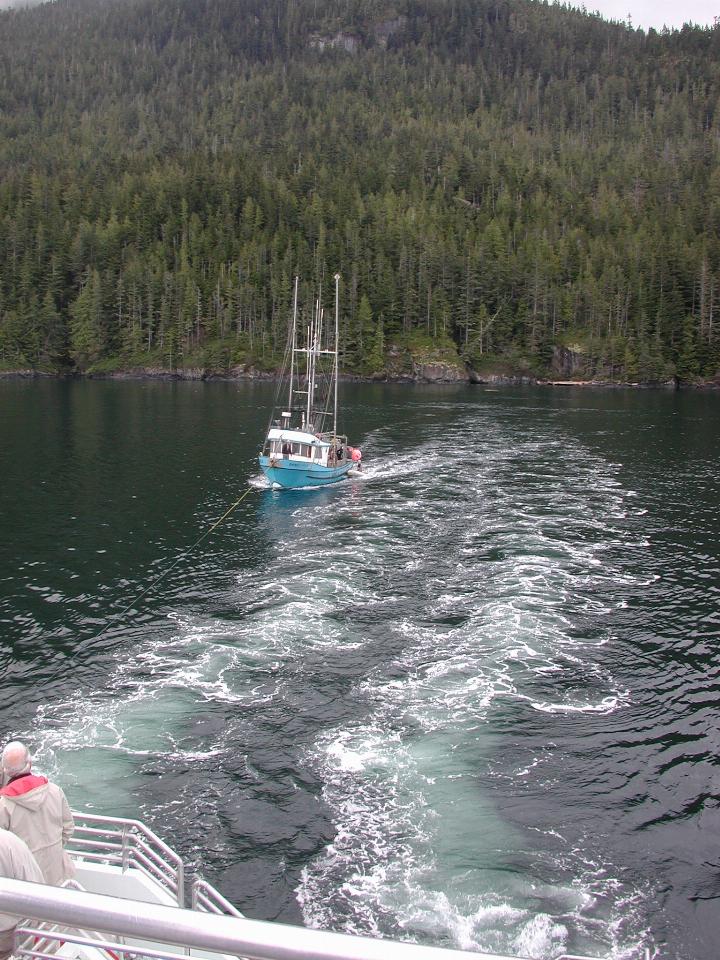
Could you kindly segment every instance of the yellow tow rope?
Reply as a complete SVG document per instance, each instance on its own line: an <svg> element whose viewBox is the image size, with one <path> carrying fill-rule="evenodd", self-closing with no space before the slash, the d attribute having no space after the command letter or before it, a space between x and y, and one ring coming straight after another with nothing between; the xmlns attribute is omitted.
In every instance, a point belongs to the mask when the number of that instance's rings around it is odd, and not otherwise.
<svg viewBox="0 0 720 960"><path fill-rule="evenodd" d="M238 506L253 489L253 487L249 487L228 509L220 518L216 521L185 551L141 593L126 607L118 614L114 615L109 622L93 640L98 640L109 630L113 623L120 619L164 579L178 564L189 556L205 538L209 536Z"/></svg>
<svg viewBox="0 0 720 960"><path fill-rule="evenodd" d="M189 549L186 553L189 554L202 540L216 529L237 507L243 500L254 488L249 487L231 506Z"/></svg>

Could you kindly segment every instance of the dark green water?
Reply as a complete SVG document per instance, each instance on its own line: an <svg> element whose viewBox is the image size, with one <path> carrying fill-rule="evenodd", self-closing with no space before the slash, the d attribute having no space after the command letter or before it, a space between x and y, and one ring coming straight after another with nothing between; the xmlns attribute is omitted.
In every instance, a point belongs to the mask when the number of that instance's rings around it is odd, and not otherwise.
<svg viewBox="0 0 720 960"><path fill-rule="evenodd" d="M542 958L565 950L631 960L647 946L663 957L711 960L720 939L720 815L718 808L720 569L720 397L711 394L357 386L344 390L347 433L366 453L365 474L329 490L292 493L256 489L198 551L181 560L150 595L121 617L120 613L259 477L255 459L275 389L264 384L67 383L0 382L0 564L4 734L29 738L41 768L62 782L76 807L143 818L249 915Z"/></svg>

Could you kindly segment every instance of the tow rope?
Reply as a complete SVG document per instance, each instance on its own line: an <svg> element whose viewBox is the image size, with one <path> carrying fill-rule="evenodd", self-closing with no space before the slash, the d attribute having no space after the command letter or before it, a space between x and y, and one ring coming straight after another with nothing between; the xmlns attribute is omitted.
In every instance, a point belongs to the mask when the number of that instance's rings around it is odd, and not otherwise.
<svg viewBox="0 0 720 960"><path fill-rule="evenodd" d="M115 622L123 617L149 593L182 561L189 557L201 542L207 537L236 509L245 498L255 488L249 487L226 511L220 518L216 521L186 550L142 592L137 596L121 611L113 616L103 629L93 638L93 642L101 638L111 627Z"/></svg>

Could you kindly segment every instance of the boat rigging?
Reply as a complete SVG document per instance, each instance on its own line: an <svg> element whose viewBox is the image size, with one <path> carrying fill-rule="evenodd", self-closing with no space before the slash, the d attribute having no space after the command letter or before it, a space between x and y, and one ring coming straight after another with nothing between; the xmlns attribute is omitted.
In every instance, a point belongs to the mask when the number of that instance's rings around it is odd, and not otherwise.
<svg viewBox="0 0 720 960"><path fill-rule="evenodd" d="M339 325L339 274L335 274L335 301L334 324L325 322L325 312L318 296L304 332L303 346L298 345L298 297L299 277L295 278L292 320L289 347L289 380L287 404L277 417L274 412L259 459L261 469L273 487L291 489L326 485L343 479L354 468L360 468L361 451L348 445L347 437L338 433Z"/></svg>

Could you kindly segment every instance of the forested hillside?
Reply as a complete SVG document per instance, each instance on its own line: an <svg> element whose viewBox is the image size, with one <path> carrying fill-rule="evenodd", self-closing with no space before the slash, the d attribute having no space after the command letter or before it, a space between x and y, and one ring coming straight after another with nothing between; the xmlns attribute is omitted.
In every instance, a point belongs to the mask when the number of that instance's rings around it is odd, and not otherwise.
<svg viewBox="0 0 720 960"><path fill-rule="evenodd" d="M285 345L293 275L301 274L304 302L338 270L343 276L342 316L344 368L379 375L402 347L459 357L476 367L495 363L543 374L559 356L573 357L575 374L632 379L712 377L720 367L720 28L648 34L577 12L524 0L59 0L0 15L0 367L91 370L142 365L274 368Z"/></svg>

